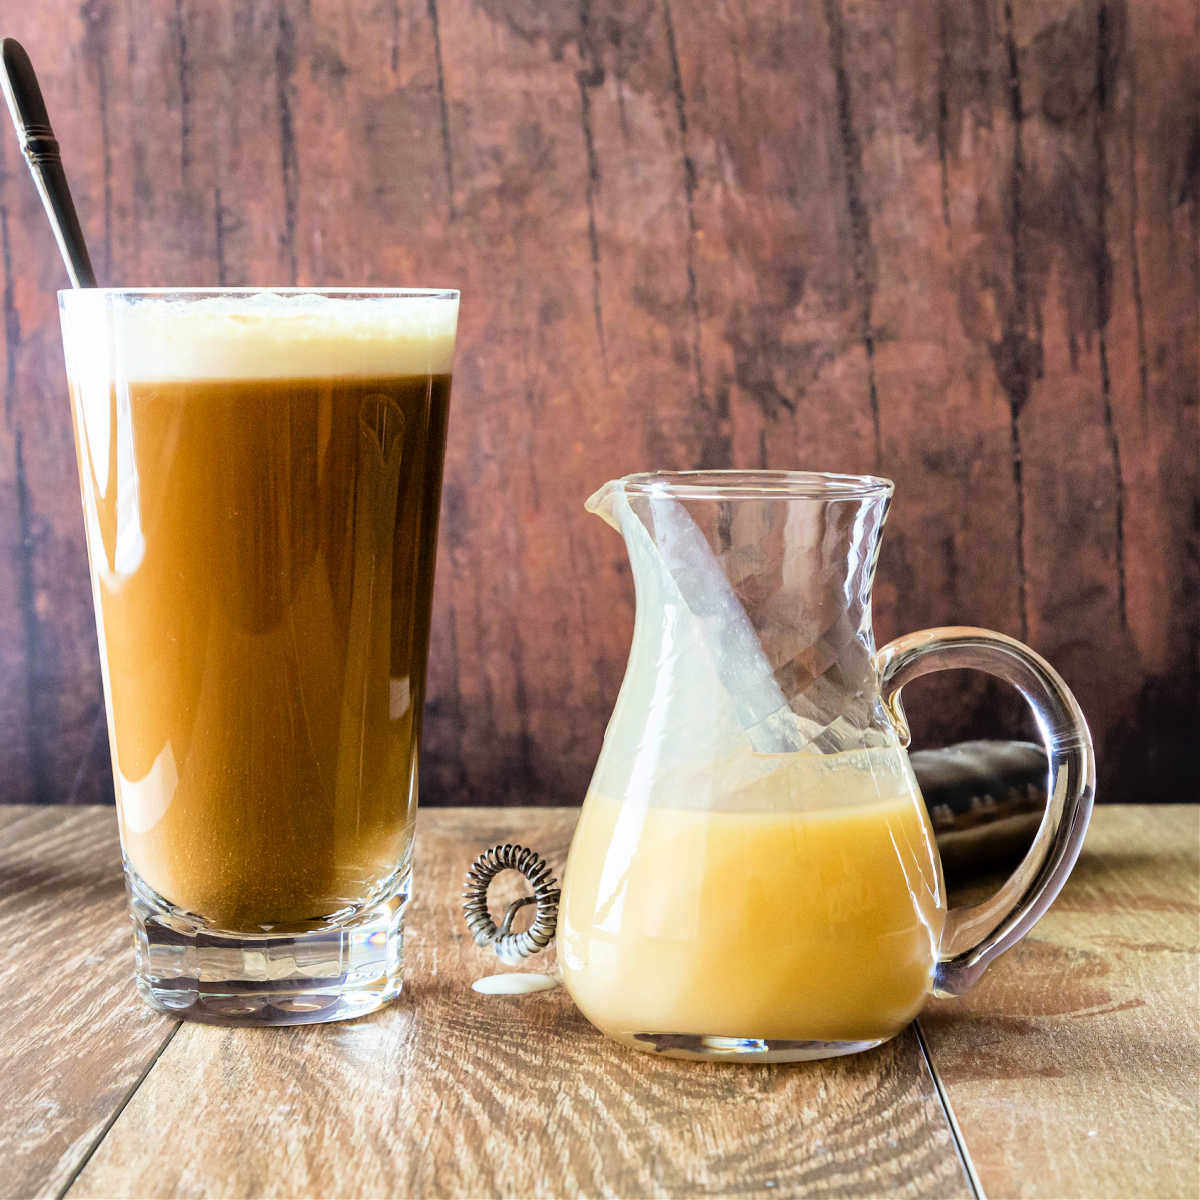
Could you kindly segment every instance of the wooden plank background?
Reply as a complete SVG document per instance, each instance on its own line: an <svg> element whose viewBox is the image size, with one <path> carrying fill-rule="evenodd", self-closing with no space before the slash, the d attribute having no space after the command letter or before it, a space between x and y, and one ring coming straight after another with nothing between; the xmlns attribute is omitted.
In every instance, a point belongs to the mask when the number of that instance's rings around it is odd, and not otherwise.
<svg viewBox="0 0 1200 1200"><path fill-rule="evenodd" d="M581 798L622 673L634 605L622 545L581 504L608 477L650 467L761 466L884 472L899 484L876 589L879 641L918 626L963 621L1027 637L1075 686L1097 737L1104 799L1194 798L1200 691L1200 519L1197 361L1200 325L1200 9L1194 0L1124 3L1093 0L798 0L794 3L688 0L362 0L86 0L2 0L4 32L22 39L40 70L101 280L128 285L294 284L459 285L464 302L448 458L423 771L427 803L572 803ZM54 296L63 274L11 135L0 137L0 390L0 770L5 801L92 801L112 794ZM966 678L914 687L909 709L926 743L1010 728L1020 708L996 688Z"/></svg>

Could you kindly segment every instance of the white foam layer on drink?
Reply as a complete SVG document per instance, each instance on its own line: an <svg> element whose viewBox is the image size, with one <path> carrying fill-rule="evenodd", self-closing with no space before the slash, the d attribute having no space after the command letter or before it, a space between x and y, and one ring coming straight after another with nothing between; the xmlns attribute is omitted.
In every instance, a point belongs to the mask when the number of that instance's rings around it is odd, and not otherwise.
<svg viewBox="0 0 1200 1200"><path fill-rule="evenodd" d="M78 384L102 380L124 383L196 380L237 380L421 375L451 372L459 298L443 294L341 298L322 295L259 292L188 299L165 296L126 298L96 290L67 293L62 304L68 375Z"/></svg>

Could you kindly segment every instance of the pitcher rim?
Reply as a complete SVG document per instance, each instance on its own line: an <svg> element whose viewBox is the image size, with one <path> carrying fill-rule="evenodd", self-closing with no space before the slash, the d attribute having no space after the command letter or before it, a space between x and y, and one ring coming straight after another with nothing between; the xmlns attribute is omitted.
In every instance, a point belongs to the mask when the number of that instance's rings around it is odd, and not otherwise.
<svg viewBox="0 0 1200 1200"><path fill-rule="evenodd" d="M616 480L628 494L643 496L665 495L683 499L737 499L768 498L838 500L860 500L875 497L888 497L894 493L894 482L884 477L813 471L717 469L711 470L661 471L633 473Z"/></svg>

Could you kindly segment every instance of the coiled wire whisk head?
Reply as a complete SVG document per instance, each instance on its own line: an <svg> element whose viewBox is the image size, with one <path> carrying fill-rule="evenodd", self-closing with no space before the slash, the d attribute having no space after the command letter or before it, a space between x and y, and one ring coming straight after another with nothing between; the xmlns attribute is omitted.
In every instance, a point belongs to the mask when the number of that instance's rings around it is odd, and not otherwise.
<svg viewBox="0 0 1200 1200"><path fill-rule="evenodd" d="M514 963L545 948L554 937L557 921L560 890L547 862L532 849L514 844L492 846L475 859L466 876L463 894L463 913L475 944L482 946L490 945L502 961ZM507 868L521 872L533 887L533 895L515 901L509 905L501 924L497 927L488 910L487 894L491 881ZM536 911L529 929L516 933L512 932L512 922L518 909L536 903Z"/></svg>

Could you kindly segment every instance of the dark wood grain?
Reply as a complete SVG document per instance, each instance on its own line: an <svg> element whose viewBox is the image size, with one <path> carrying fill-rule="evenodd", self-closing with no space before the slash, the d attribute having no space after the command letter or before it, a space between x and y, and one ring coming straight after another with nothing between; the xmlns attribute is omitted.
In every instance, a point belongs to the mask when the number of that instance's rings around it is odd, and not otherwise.
<svg viewBox="0 0 1200 1200"><path fill-rule="evenodd" d="M215 1195L232 1196L772 1196L970 1196L970 1191L946 1118L912 1030L874 1053L823 1063L755 1068L664 1060L620 1048L588 1025L562 989L514 999L482 996L469 989L472 980L501 969L492 953L475 948L462 922L459 895L465 869L480 850L497 841L519 840L537 846L557 865L563 861L577 812L516 809L505 811L424 810L418 822L418 860L402 999L381 1014L345 1025L285 1030L229 1030L186 1024L172 1041L75 1183L71 1196Z"/></svg>
<svg viewBox="0 0 1200 1200"><path fill-rule="evenodd" d="M961 1000L932 1002L919 1019L928 1049L985 1194L1008 1197L1182 1197L1200 1195L1200 1048L1196 1020L1200 1005L1200 810L1192 805L1169 810L1117 805L1097 813L1078 866L1054 907L1020 946L993 966L977 988Z"/></svg>
<svg viewBox="0 0 1200 1200"><path fill-rule="evenodd" d="M18 1198L60 1195L178 1023L145 1008L132 987L132 958L115 818L111 810L0 807L0 964L0 1075L5 1099L0 1111L0 1196Z"/></svg>
<svg viewBox="0 0 1200 1200"><path fill-rule="evenodd" d="M734 465L883 471L899 484L875 604L880 640L916 627L967 621L1026 636L1076 687L1098 741L1103 796L1164 801L1196 793L1192 732L1200 715L1198 346L1200 342L1200 42L1193 0L1134 6L1117 0L734 3L616 0L420 0L347 6L316 0L244 0L237 4L43 0L5 14L38 66L101 279L129 284L338 283L460 285L465 298L448 458L423 769L427 803L572 803L582 795L620 679L632 623L632 592L620 540L582 512L585 495L610 476L645 468ZM11 138L0 138L0 258L4 331L0 375L0 759L7 800L92 800L108 794L107 754L54 299L62 270ZM1015 730L1020 704L984 681L954 678L914 690L909 710L925 742Z"/></svg>

